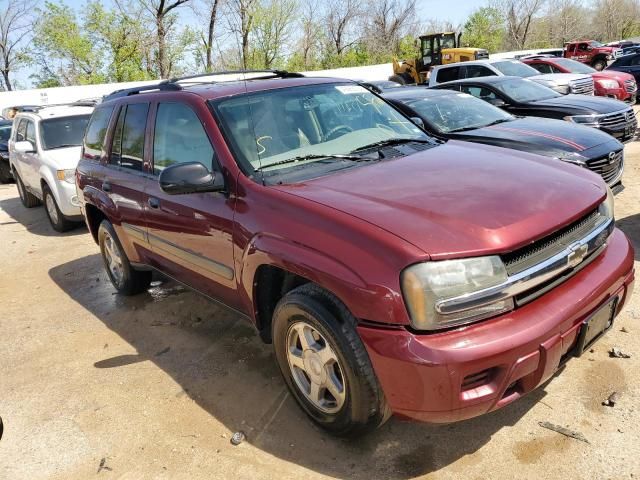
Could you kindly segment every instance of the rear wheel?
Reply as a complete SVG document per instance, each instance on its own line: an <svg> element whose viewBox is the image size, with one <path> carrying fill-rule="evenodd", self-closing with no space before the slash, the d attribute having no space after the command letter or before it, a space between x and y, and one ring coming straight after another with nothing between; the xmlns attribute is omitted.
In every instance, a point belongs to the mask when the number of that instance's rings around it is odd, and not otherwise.
<svg viewBox="0 0 640 480"><path fill-rule="evenodd" d="M18 191L22 204L27 208L32 208L40 204L40 200L35 196L28 191L24 185L20 177L16 173L16 183Z"/></svg>
<svg viewBox="0 0 640 480"><path fill-rule="evenodd" d="M98 231L98 242L105 267L111 282L118 292L127 296L134 295L143 292L148 288L151 281L151 271L140 271L133 269L119 241L112 225L108 220L103 220Z"/></svg>
<svg viewBox="0 0 640 480"><path fill-rule="evenodd" d="M59 232L64 232L74 228L77 224L74 222L70 221L63 215L58 206L52 193L47 185L43 185L43 201L48 218L53 229Z"/></svg>
<svg viewBox="0 0 640 480"><path fill-rule="evenodd" d="M273 340L276 357L283 377L292 394L302 408L315 423L332 434L340 436L355 436L364 434L383 424L391 414L376 377L364 346L355 329L355 319L341 302L328 292L313 284L306 284L291 291L280 300L273 314Z"/></svg>
<svg viewBox="0 0 640 480"><path fill-rule="evenodd" d="M598 71L601 71L605 69L607 65L607 63L605 59L597 59L592 63L592 67Z"/></svg>

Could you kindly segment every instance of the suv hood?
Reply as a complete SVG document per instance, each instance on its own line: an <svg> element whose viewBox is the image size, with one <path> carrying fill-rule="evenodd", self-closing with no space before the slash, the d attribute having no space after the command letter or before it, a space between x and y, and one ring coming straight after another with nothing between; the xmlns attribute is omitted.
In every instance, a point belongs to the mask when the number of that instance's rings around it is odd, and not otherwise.
<svg viewBox="0 0 640 480"><path fill-rule="evenodd" d="M451 140L446 144L409 156L361 166L300 183L273 187L351 215L390 232L421 249L435 259L482 255L508 252L545 236L596 208L606 194L605 186L596 175L586 170L541 156L494 147Z"/></svg>
<svg viewBox="0 0 640 480"><path fill-rule="evenodd" d="M628 80L632 80L635 81L635 79L632 75L627 73L610 70L605 70L590 74L595 80L608 79L612 79L616 80L621 84Z"/></svg>
<svg viewBox="0 0 640 480"><path fill-rule="evenodd" d="M69 147L46 150L42 151L42 155L46 161L50 163L58 169L74 169L76 168L81 156L81 146Z"/></svg>
<svg viewBox="0 0 640 480"><path fill-rule="evenodd" d="M452 133L447 136L461 140L477 141L488 144L553 156L561 156L563 152L580 153L602 144L619 143L609 135L596 129L560 120L525 117L508 122L459 133Z"/></svg>
<svg viewBox="0 0 640 480"><path fill-rule="evenodd" d="M532 80L540 83L547 84L551 83L557 85L568 85L571 81L588 80L592 79L590 75L581 74L559 73L554 73L552 74L542 74L529 77L531 81Z"/></svg>
<svg viewBox="0 0 640 480"><path fill-rule="evenodd" d="M568 107L585 110L587 114L593 113L597 114L617 112L631 108L623 102L616 100L603 97L596 97L588 95L582 95L570 94L545 100L529 102L530 105L538 107Z"/></svg>

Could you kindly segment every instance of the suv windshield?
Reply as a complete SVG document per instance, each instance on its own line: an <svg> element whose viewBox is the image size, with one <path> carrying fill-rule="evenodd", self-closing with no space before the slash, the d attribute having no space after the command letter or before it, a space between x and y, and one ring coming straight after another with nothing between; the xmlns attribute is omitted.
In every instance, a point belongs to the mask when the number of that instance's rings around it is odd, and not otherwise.
<svg viewBox="0 0 640 480"><path fill-rule="evenodd" d="M430 138L397 110L363 87L353 84L319 84L258 92L216 101L212 104L221 121L223 129L229 140L243 169L248 175L260 170L265 176L289 173L293 170L314 169L310 176L320 175L334 169L336 163L345 164L341 167L353 166L356 160L374 160L379 158L359 157L361 149L380 142L429 142Z"/></svg>
<svg viewBox="0 0 640 480"><path fill-rule="evenodd" d="M0 125L0 142L8 142L9 138L10 138L12 125L10 124L6 124L8 125Z"/></svg>
<svg viewBox="0 0 640 480"><path fill-rule="evenodd" d="M541 74L538 71L532 67L521 62L516 60L507 60L504 61L492 63L493 68L494 67L506 76L515 76L525 78Z"/></svg>
<svg viewBox="0 0 640 480"><path fill-rule="evenodd" d="M524 79L511 79L495 83L494 87L512 99L518 102L525 102L545 100L562 96L562 95L547 87L533 81Z"/></svg>
<svg viewBox="0 0 640 480"><path fill-rule="evenodd" d="M441 133L447 133L484 127L490 125L510 121L514 119L511 115L483 101L465 93L418 99L407 101L407 105L421 116L428 124Z"/></svg>
<svg viewBox="0 0 640 480"><path fill-rule="evenodd" d="M570 73L589 74L597 72L594 68L580 62L574 60L562 58L557 58L559 59L554 59L554 62L561 67L567 69Z"/></svg>
<svg viewBox="0 0 640 480"><path fill-rule="evenodd" d="M42 120L40 124L42 148L45 150L77 146L82 144L85 128L91 115L79 115L77 116L71 116Z"/></svg>

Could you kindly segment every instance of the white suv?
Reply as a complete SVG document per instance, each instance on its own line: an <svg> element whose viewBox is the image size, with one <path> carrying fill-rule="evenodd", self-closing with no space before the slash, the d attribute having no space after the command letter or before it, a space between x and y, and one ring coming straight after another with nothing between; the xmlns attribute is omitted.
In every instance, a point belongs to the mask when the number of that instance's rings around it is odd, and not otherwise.
<svg viewBox="0 0 640 480"><path fill-rule="evenodd" d="M531 66L514 59L497 59L495 60L481 60L442 65L434 67L430 73L429 82L430 87L446 82L468 78L492 76L515 76L529 79L546 86L562 94L579 94L594 95L594 82L591 75L562 73L552 74L542 74Z"/></svg>
<svg viewBox="0 0 640 480"><path fill-rule="evenodd" d="M14 117L13 129L9 144L9 158L11 167L23 205L28 208L44 203L47 215L52 226L56 231L62 232L74 227L82 218L75 187L75 170L80 158L82 141L85 129L93 109L93 105L88 103L76 103L67 105L40 107L29 112L20 112Z"/></svg>

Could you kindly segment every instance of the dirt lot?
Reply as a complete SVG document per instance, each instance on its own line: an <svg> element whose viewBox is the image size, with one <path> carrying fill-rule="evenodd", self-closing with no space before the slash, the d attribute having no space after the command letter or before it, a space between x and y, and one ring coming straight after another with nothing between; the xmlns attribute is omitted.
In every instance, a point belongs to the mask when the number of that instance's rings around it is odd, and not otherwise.
<svg viewBox="0 0 640 480"><path fill-rule="evenodd" d="M543 388L494 414L446 427L389 421L380 431L361 441L336 440L313 428L288 395L274 363L270 347L263 345L248 324L191 292L158 278L149 294L127 299L115 296L104 272L96 245L84 227L64 235L53 234L42 208L27 210L20 204L15 185L0 186L0 413L6 425L0 448L0 479L175 478L241 478L260 479L309 478L402 479L417 478L573 478L620 479L640 476L640 292L617 320L615 328L597 344L594 353L573 360ZM640 253L640 141L627 145L626 190L615 199L618 224L633 240ZM537 423L544 420L582 432L589 444L541 428ZM609 359L606 351L614 345L634 355L629 359ZM239 429L247 432L247 442L232 447L229 437ZM622 394L614 409L600 404L613 390Z"/></svg>

